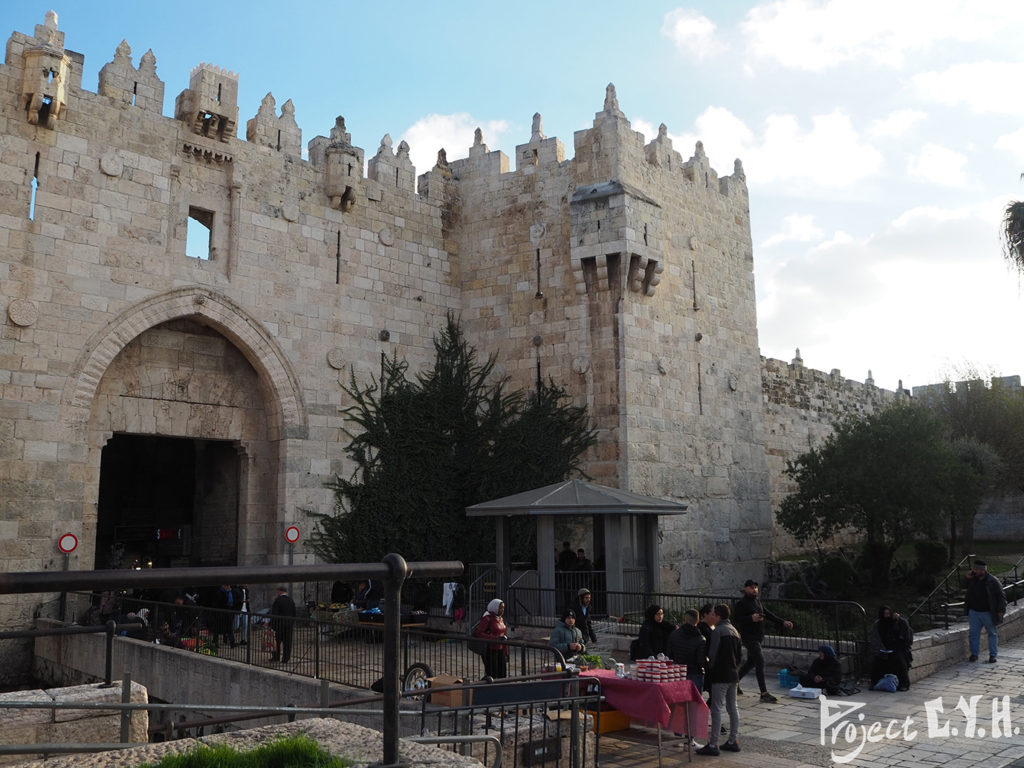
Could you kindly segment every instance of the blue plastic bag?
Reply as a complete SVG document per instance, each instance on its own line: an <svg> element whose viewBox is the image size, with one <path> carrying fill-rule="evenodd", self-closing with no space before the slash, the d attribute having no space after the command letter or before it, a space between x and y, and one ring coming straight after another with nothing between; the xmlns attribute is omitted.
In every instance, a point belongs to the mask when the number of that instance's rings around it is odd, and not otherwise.
<svg viewBox="0 0 1024 768"><path fill-rule="evenodd" d="M873 690L889 692L893 693L897 692L899 680L897 676L890 673L881 678L873 687Z"/></svg>

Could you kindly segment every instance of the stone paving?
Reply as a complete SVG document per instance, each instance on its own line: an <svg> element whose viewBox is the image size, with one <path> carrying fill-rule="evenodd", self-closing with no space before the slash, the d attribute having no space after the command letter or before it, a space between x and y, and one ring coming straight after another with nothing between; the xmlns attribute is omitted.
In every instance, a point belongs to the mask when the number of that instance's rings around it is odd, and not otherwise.
<svg viewBox="0 0 1024 768"><path fill-rule="evenodd" d="M965 768L979 765L989 768L1024 768L1024 639L1019 638L1001 645L998 664L960 662L912 685L911 691L893 694L871 691L865 686L854 696L829 699L831 727L822 739L822 701L789 698L776 682L768 688L780 698L777 704L760 703L752 674L745 678L746 695L739 697L741 752L713 757L692 756L693 763L726 768L804 768L808 766L851 766L855 768ZM601 768L653 768L658 765L655 730L635 727L601 738ZM663 766L674 766L687 762L680 738L669 736L663 742ZM993 705L997 706L995 722L1001 733L993 737ZM973 732L966 713L974 702ZM935 713L930 725L928 708Z"/></svg>

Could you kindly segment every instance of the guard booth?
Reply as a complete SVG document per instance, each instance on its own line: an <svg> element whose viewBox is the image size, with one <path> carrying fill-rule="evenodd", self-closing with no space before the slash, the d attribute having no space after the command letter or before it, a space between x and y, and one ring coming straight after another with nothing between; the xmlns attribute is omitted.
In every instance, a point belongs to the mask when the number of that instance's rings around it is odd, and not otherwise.
<svg viewBox="0 0 1024 768"><path fill-rule="evenodd" d="M538 612L547 616L555 616L562 600L553 554L556 550L555 521L556 517L581 517L591 519L594 556L604 563L602 590L608 592L608 601L601 612L622 615L618 594L638 590L638 585L627 579L627 574L640 572L643 591L660 592L660 563L658 542L659 516L685 514L687 505L574 479L467 507L467 517L492 517L495 523L498 594L504 596L512 583L510 522L513 517L531 517L536 519Z"/></svg>

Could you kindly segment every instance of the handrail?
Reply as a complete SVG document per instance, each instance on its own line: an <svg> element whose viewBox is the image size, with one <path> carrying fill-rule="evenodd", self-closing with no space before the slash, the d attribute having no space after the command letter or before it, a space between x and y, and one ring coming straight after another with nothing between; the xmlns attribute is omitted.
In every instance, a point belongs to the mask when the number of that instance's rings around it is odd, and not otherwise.
<svg viewBox="0 0 1024 768"><path fill-rule="evenodd" d="M911 619L927 605L931 614L932 599L941 588L944 592L947 599L950 593L948 582L954 575L958 575L960 570L963 565L976 556L973 554L966 554L953 568L936 586L906 617L908 621ZM949 616L948 607L953 607L953 603L944 602L940 605L944 608L944 616L945 628L949 629ZM958 578L957 585L958 592L960 587Z"/></svg>
<svg viewBox="0 0 1024 768"><path fill-rule="evenodd" d="M285 583L308 580L351 580L365 578L378 578L384 582L386 595L383 630L384 654L383 760L386 765L400 762L398 730L400 686L397 662L400 652L400 611L402 586L409 576L428 577L460 576L465 569L460 561L430 561L409 563L397 553L390 553L379 563L263 566L193 567L134 570L12 572L0 573L0 594L55 592L116 588L203 586L245 583L254 584Z"/></svg>

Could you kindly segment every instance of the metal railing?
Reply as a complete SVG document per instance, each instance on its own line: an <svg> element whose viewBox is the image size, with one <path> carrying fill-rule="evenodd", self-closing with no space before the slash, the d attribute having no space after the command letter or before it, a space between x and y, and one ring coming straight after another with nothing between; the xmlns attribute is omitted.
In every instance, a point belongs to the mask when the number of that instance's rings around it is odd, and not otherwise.
<svg viewBox="0 0 1024 768"><path fill-rule="evenodd" d="M600 736L599 720L602 700L599 680L582 680L569 673L549 674L404 692L406 707L398 710L399 716L419 721L407 741L459 747L493 768L504 766L503 745L511 745L511 768L539 764L572 768L599 764ZM219 717L173 725L174 731L283 715L291 722L298 716L343 717L347 715L381 715L383 710L365 705L383 702L381 697L328 705L329 695L326 684L321 686L319 706L230 705L186 703L131 702L131 674L126 672L122 679L122 702L55 702L51 699L4 702L1 708L15 710L33 709L121 713L120 740L115 742L0 744L0 755L86 753L145 746L130 740L129 718L134 711L159 712L196 711L221 715ZM430 700L456 695L458 703L438 705ZM595 718L594 737L589 739L588 712ZM568 718L549 716L550 712L567 712ZM562 745L568 738L568 754L563 754Z"/></svg>
<svg viewBox="0 0 1024 768"><path fill-rule="evenodd" d="M265 613L242 614L226 609L182 605L117 596L118 616L132 617L148 612L148 625L124 625L128 637L265 668L282 668L291 673L363 688L372 687L384 674L383 622L377 621L358 621L359 613L326 612L332 619L271 617ZM451 674L467 680L483 678L484 673L482 658L468 649L468 635L429 629L414 620L414 626L407 625L415 616L404 615L400 633L400 671L403 682L411 676L420 679L442 673ZM539 673L546 668L565 663L564 657L558 650L543 643L515 640L495 641L509 649L508 675L513 677ZM272 660L276 650L271 621L280 629L287 624L292 635L290 660L286 664ZM240 633L233 647L215 628L232 627L232 619L241 616L248 620L247 641L243 646ZM168 632L171 623L188 627L181 635ZM353 619L346 624L335 619L343 617ZM382 619L384 614L374 614L373 619Z"/></svg>
<svg viewBox="0 0 1024 768"><path fill-rule="evenodd" d="M407 563L399 554L388 554L381 563L278 566L194 567L166 569L77 571L10 572L0 574L0 594L37 593L157 587L210 586L222 584L263 584L314 581L355 580L374 577L384 583L386 607L381 635L383 652L382 681L384 700L382 720L384 765L399 765L399 712L400 678L398 666L401 649L399 608L403 583L411 574L420 577L460 576L463 570L462 563L455 561Z"/></svg>
<svg viewBox="0 0 1024 768"><path fill-rule="evenodd" d="M962 602L951 602L951 598L955 595L960 596L964 592L963 580L960 574L964 567L970 568L969 562L976 556L968 553L940 581L933 590L910 611L907 620L912 621L915 616L923 611L931 623L940 617L945 629L949 629L951 621L950 609L958 609L956 615L963 617Z"/></svg>

